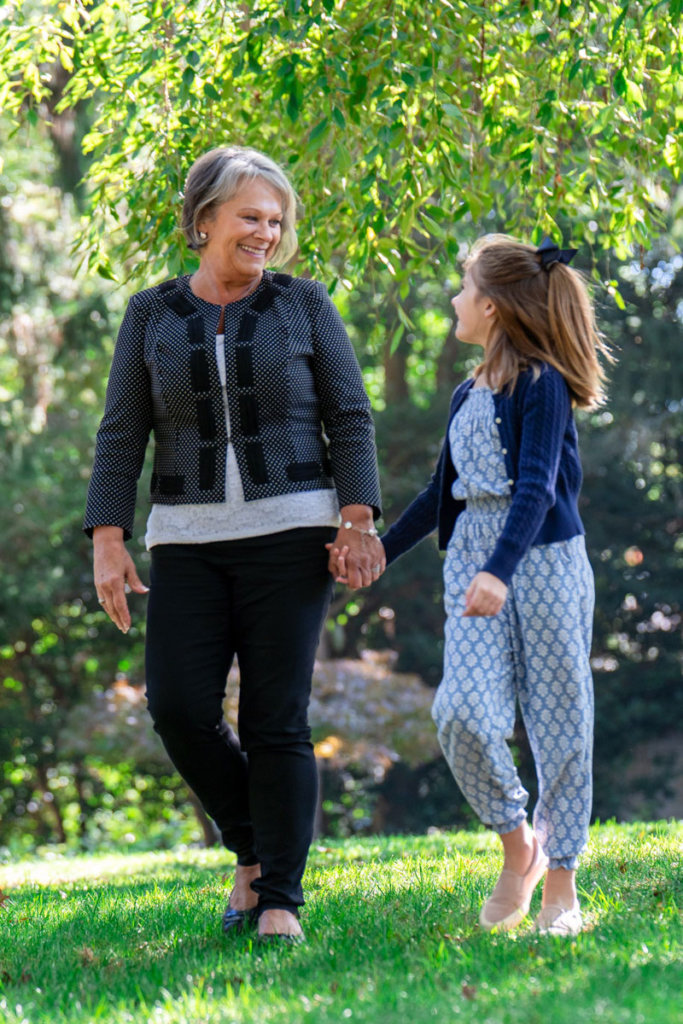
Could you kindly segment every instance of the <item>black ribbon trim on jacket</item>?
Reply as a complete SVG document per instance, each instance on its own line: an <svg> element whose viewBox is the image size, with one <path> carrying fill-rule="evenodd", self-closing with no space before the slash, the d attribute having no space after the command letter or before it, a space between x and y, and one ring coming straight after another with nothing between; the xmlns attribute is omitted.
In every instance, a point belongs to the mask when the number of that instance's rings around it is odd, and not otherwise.
<svg viewBox="0 0 683 1024"><path fill-rule="evenodd" d="M179 292L171 292L163 293L162 298L166 305L174 311L178 315L183 318L190 316L197 311L195 306L184 296Z"/></svg>
<svg viewBox="0 0 683 1024"><path fill-rule="evenodd" d="M238 328L237 341L238 345L250 344L252 342L257 320L257 315L251 310L247 310L242 317Z"/></svg>
<svg viewBox="0 0 683 1024"><path fill-rule="evenodd" d="M269 282L254 299L249 308L243 313L238 326L235 349L236 370L238 390L238 404L240 427L244 437L258 438L260 429L260 422L258 402L253 390L255 385L253 342L259 314L270 308L278 294L279 289ZM255 485L268 483L268 477L263 446L261 442L254 440L245 444L245 456L249 473ZM281 287L288 285L291 280L287 275L274 275L273 282Z"/></svg>
<svg viewBox="0 0 683 1024"><path fill-rule="evenodd" d="M153 473L151 479L151 489L152 493L159 493L165 495L179 495L184 493L184 475L168 475Z"/></svg>
<svg viewBox="0 0 683 1024"><path fill-rule="evenodd" d="M240 416L243 434L246 436L258 436L259 432L259 420L258 405L254 394L240 394L238 397Z"/></svg>
<svg viewBox="0 0 683 1024"><path fill-rule="evenodd" d="M277 273L273 275L273 283L278 286L288 288L291 284L293 279L290 275L282 273Z"/></svg>
<svg viewBox="0 0 683 1024"><path fill-rule="evenodd" d="M204 392L209 390L210 386L209 364L204 349L196 348L190 352L190 364L192 387L195 392Z"/></svg>
<svg viewBox="0 0 683 1024"><path fill-rule="evenodd" d="M196 397L196 411L199 436L203 442L212 442L211 447L202 447L199 452L199 490L210 490L214 487L216 474L216 424L210 394L211 377L205 346L205 329L204 318L193 303L179 291L177 280L162 283L157 289L163 300L171 310L186 321L187 336L191 347L189 355L191 387ZM183 493L181 492L163 490L160 484L161 493Z"/></svg>
<svg viewBox="0 0 683 1024"><path fill-rule="evenodd" d="M189 341L192 346L203 346L205 338L204 331L204 319L200 314L192 317L188 320L187 327Z"/></svg>
<svg viewBox="0 0 683 1024"><path fill-rule="evenodd" d="M174 313L187 321L188 339L191 347L190 358L190 371L192 388L197 397L197 419L201 440L214 443L199 450L199 485L201 490L211 490L215 484L216 468L216 425L209 393L211 380L205 346L205 321L194 304L180 292L178 280L174 279L157 286L156 290L164 302ZM258 316L271 306L279 290L290 286L293 278L285 274L274 274L243 315L238 326L235 352L238 389L252 393L255 384L253 342ZM244 437L259 437L259 412L257 398L253 393L238 394L239 417ZM259 440L246 442L245 456L250 476L255 484L268 484L268 476L263 445ZM184 494L184 477L180 475L152 475L152 490L164 494ZM327 471L327 466L314 463L291 464L287 471L291 479L312 479Z"/></svg>
<svg viewBox="0 0 683 1024"><path fill-rule="evenodd" d="M293 481L304 481L318 478L322 476L322 468L319 462L308 462L290 463L286 470L288 478Z"/></svg>
<svg viewBox="0 0 683 1024"><path fill-rule="evenodd" d="M245 345L237 345L235 351L237 379L238 386L242 388L253 388L254 383L253 351L251 346Z"/></svg>
<svg viewBox="0 0 683 1024"><path fill-rule="evenodd" d="M290 463L286 469L288 478L295 482L316 479L322 476L332 477L332 467L329 458L324 457L322 463L314 461Z"/></svg>
<svg viewBox="0 0 683 1024"><path fill-rule="evenodd" d="M215 421L210 397L197 398L196 405L200 438L205 441L214 440L216 435Z"/></svg>
<svg viewBox="0 0 683 1024"><path fill-rule="evenodd" d="M216 451L215 446L208 448L202 448L199 453L199 488L202 490L210 490L214 487L216 471Z"/></svg>

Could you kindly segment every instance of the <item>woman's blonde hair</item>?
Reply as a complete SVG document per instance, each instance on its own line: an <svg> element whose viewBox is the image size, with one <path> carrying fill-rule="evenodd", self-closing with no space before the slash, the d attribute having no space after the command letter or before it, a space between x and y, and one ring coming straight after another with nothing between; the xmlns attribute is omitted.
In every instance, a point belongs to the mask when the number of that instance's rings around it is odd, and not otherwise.
<svg viewBox="0 0 683 1024"><path fill-rule="evenodd" d="M256 150L237 146L212 149L194 162L186 180L181 221L181 228L191 249L200 250L207 241L200 237L197 225L206 218L211 218L218 206L235 197L242 187L255 180L261 180L276 192L282 203L281 237L272 257L274 264L285 265L298 248L296 228L297 197L285 173L273 160Z"/></svg>
<svg viewBox="0 0 683 1024"><path fill-rule="evenodd" d="M592 304L581 274L560 261L544 268L536 248L504 235L488 235L478 240L467 257L465 267L479 293L489 298L496 308L496 316L484 361L475 371L476 376L484 371L488 380L498 387L513 390L520 372L530 367L539 372L541 362L556 368L566 380L575 406L592 409L604 401L604 373L597 355L613 361L608 349L596 327Z"/></svg>

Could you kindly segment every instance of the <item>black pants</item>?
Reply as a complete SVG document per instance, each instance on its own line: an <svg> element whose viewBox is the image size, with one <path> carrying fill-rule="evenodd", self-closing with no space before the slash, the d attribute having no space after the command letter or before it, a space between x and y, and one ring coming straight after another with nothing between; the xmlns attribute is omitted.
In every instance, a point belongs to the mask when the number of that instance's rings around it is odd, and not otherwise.
<svg viewBox="0 0 683 1024"><path fill-rule="evenodd" d="M259 895L259 910L278 908L293 910L304 903L301 883L311 839L317 796L317 774L307 715L315 654L332 589L324 544L335 536L332 528L297 529L261 537L214 543L156 545L152 550L151 585L148 603L146 668L149 711L172 761L219 827L225 846L235 852L241 865L261 863L262 877L252 884ZM240 666L239 741L224 720L222 708L227 676L235 653Z"/></svg>

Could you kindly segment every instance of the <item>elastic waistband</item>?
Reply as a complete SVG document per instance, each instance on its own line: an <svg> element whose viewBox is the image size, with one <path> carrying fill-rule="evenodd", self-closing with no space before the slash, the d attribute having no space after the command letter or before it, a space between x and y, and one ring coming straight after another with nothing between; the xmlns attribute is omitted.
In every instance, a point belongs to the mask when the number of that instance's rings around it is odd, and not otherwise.
<svg viewBox="0 0 683 1024"><path fill-rule="evenodd" d="M465 501L467 511L477 513L504 513L509 509L511 502L510 497L506 496L482 495L481 496L469 497Z"/></svg>

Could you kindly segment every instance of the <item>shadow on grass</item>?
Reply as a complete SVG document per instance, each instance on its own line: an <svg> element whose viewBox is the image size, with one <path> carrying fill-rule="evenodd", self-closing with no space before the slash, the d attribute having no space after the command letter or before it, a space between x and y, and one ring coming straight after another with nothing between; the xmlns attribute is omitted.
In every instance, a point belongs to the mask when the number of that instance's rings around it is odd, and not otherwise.
<svg viewBox="0 0 683 1024"><path fill-rule="evenodd" d="M590 930L573 942L539 937L524 927L514 935L486 935L476 927L479 909L501 866L488 837L481 835L408 838L315 846L313 850L304 923L310 941L305 947L259 947L254 932L223 936L220 920L230 886L220 880L228 865L162 864L157 877L128 875L15 890L0 916L0 1013L12 1024L24 1018L32 1024L84 1024L94 1019L146 1022L160 999L169 1005L214 1007L217 1020L298 1020L302 1006L316 1006L314 1021L340 1020L351 1004L355 1020L427 1020L405 1006L407 991L444 1013L456 998L467 1012L476 999L480 1010L506 991L525 985L522 1002L579 982L594 998L611 984L617 985L612 1001L630 981L650 977L667 994L661 975L682 935L676 906L681 894L681 873L671 854L674 843L657 850L652 834L611 843L609 832L597 833L581 875ZM209 1009L159 1019L205 1024ZM565 1020L557 1005L549 1020Z"/></svg>

